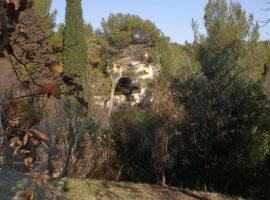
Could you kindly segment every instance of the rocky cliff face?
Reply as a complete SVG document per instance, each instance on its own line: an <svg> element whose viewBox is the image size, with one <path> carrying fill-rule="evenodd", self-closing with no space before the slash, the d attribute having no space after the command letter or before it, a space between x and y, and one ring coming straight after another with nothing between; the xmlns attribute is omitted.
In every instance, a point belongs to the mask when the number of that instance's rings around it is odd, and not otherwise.
<svg viewBox="0 0 270 200"><path fill-rule="evenodd" d="M133 57L125 56L127 57L122 57L114 60L110 65L108 70L112 81L112 93L110 97L104 101L103 101L101 96L95 96L96 101L96 105L98 105L106 109L110 109L110 101L114 108L124 105L128 104L129 105L135 105L141 103L147 96L148 100L150 98L148 91L148 83L156 77L159 71L160 67L156 66L149 62L145 59L141 59Z"/></svg>

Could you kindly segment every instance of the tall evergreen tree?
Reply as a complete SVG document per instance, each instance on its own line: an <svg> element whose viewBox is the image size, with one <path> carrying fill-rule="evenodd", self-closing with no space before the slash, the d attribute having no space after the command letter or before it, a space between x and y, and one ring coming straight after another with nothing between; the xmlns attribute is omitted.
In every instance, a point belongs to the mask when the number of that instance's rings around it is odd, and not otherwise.
<svg viewBox="0 0 270 200"><path fill-rule="evenodd" d="M259 31L259 25L255 22L252 14L248 15L245 10L243 10L240 3L233 1L228 2L225 0L210 0L206 6L205 11L205 26L207 33L205 40L201 42L200 54L199 58L202 63L204 72L209 78L215 74L216 70L214 66L219 62L224 62L221 57L217 59L216 55L223 50L226 51L221 54L226 54L232 64L233 62L241 67L247 73L249 77L256 81L260 79L263 72L264 60L262 59L257 59L260 54L258 47Z"/></svg>
<svg viewBox="0 0 270 200"><path fill-rule="evenodd" d="M36 11L40 16L45 16L45 18L48 14L50 10L51 6L52 0L34 0L33 2L33 6Z"/></svg>
<svg viewBox="0 0 270 200"><path fill-rule="evenodd" d="M246 13L238 2L231 1L229 5L226 0L209 0L205 10L205 19L206 35L197 42L199 59L201 66L201 72L195 72L186 67L179 72L179 78L173 83L179 98L179 103L185 106L185 115L179 126L182 132L182 138L185 148L179 155L181 159L177 167L181 166L181 177L188 186L198 186L206 189L210 187L218 191L250 195L256 193L255 175L261 164L265 162L265 157L269 152L269 118L265 117L269 112L266 100L259 87L253 82L255 70L261 65L252 66L247 57L248 50L254 52L257 38L257 24L253 23L253 17L247 18Z"/></svg>
<svg viewBox="0 0 270 200"><path fill-rule="evenodd" d="M84 97L89 98L89 93L87 89L87 83L89 83L87 75L90 74L90 68L87 67L88 63L87 51L88 51L86 42L85 33L84 22L82 12L81 0L66 0L66 8L65 25L63 33L63 43L64 49L63 56L63 60L65 67L65 71L68 73L76 74L80 76L79 80L83 86L84 90ZM68 124L68 147L66 151L66 155L63 167L60 176L63 177L70 175L70 165L72 154L73 149L79 150L75 147L77 146L76 138L78 138L81 133L75 121L77 120L81 121L84 117L84 113L82 107L74 98L66 97L63 101L64 109L67 121L63 123L64 127ZM80 142L82 145L83 141Z"/></svg>
<svg viewBox="0 0 270 200"><path fill-rule="evenodd" d="M85 71L87 67L88 64L87 59L87 47L85 39L84 30L84 22L82 13L81 0L67 0L66 9L65 23L64 38L64 47L65 49L63 59L65 64L65 68L67 72L77 73L78 75L82 75Z"/></svg>
<svg viewBox="0 0 270 200"><path fill-rule="evenodd" d="M53 0L33 0L33 7L37 14L42 17L46 18L46 21L50 32L54 30L53 29L55 25L55 19L57 12L55 9L53 12L50 12L52 1Z"/></svg>

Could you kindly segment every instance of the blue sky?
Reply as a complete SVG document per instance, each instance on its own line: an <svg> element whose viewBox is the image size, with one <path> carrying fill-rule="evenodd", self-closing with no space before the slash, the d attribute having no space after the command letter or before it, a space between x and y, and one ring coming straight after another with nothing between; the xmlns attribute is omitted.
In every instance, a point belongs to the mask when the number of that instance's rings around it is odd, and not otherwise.
<svg viewBox="0 0 270 200"><path fill-rule="evenodd" d="M193 35L191 27L191 22L192 18L196 19L200 26L200 31L204 33L203 22L204 8L208 0L82 0L83 12L85 21L92 24L94 28L99 27L102 18L107 18L110 13L118 13L118 12L135 14L141 16L142 18L151 20L160 28L165 35L169 36L172 40L183 44L186 40L190 42L193 40ZM248 13L253 13L256 20L261 21L270 18L270 12L263 11L262 9L267 7L266 3L270 0L238 0ZM63 22L65 13L65 0L53 0L52 9L56 9L58 11L57 22ZM270 39L270 25L261 28L261 40Z"/></svg>

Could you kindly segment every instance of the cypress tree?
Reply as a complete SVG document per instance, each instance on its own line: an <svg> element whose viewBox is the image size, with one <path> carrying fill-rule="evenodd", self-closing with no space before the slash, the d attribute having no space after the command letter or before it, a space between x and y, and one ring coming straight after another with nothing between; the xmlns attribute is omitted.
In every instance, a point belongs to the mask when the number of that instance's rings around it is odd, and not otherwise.
<svg viewBox="0 0 270 200"><path fill-rule="evenodd" d="M52 1L53 0L33 0L33 7L36 13L40 16L45 18L48 26L48 34L50 34L52 32L55 25L55 19L57 12L55 9L53 12L50 12Z"/></svg>
<svg viewBox="0 0 270 200"><path fill-rule="evenodd" d="M87 60L87 46L84 35L84 22L82 12L81 0L66 0L66 11L65 22L64 39L64 46L65 50L63 55L63 59L65 66L67 72L75 73L81 76L84 74L88 64Z"/></svg>
<svg viewBox="0 0 270 200"><path fill-rule="evenodd" d="M89 97L91 92L88 92L87 83L88 83L87 76L90 68L87 68L88 64L86 38L85 40L84 22L82 12L81 0L66 0L66 7L65 26L63 38L64 51L63 54L63 60L65 67L65 71L69 73L74 73L80 75L80 81L83 86L84 90L84 97ZM79 131L74 131L75 128L71 119L68 123L69 130L68 135L69 138L68 143L67 155L65 159L63 168L60 177L64 177L68 175L72 152L72 150L76 145L76 139L75 139L78 135ZM64 98L64 109L66 113L67 118L72 119L78 119L83 117L83 107L72 97L68 96Z"/></svg>
<svg viewBox="0 0 270 200"><path fill-rule="evenodd" d="M47 17L49 14L49 13L51 6L52 0L34 0L33 3L33 7L37 13L38 14L41 16Z"/></svg>

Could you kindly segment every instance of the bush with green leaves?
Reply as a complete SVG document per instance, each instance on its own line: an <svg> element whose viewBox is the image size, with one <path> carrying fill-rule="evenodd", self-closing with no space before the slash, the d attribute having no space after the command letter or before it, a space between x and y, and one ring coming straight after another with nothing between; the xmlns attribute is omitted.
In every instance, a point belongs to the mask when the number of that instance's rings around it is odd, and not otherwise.
<svg viewBox="0 0 270 200"><path fill-rule="evenodd" d="M159 119L158 115L154 112L150 110L143 110L138 107L127 107L114 112L111 117L112 139L114 139L116 156L118 161L118 167L122 169L122 179L130 181L156 182L155 178L156 179L153 168L151 145L152 141L152 135L157 128Z"/></svg>

